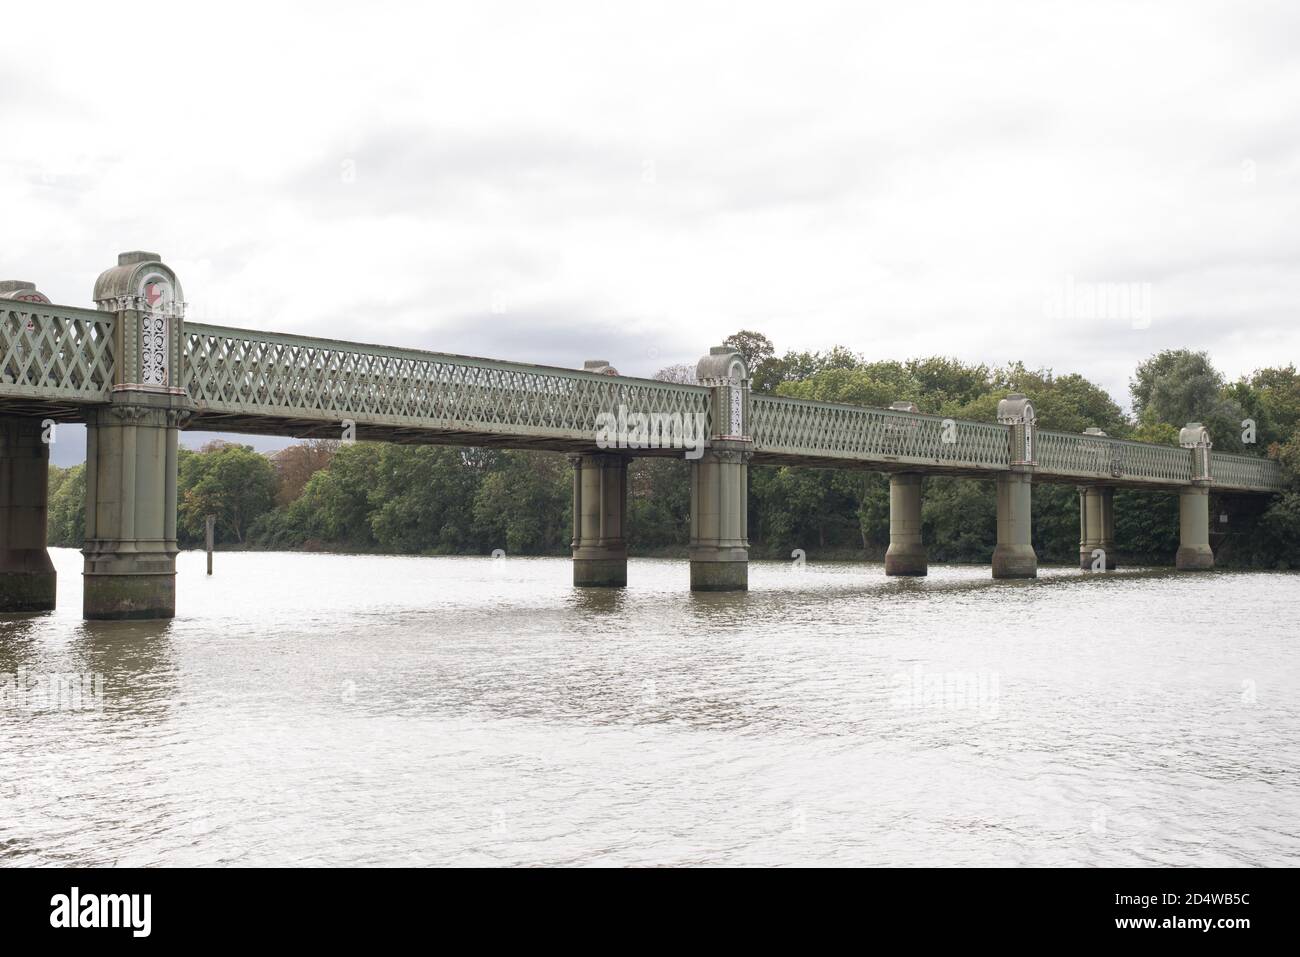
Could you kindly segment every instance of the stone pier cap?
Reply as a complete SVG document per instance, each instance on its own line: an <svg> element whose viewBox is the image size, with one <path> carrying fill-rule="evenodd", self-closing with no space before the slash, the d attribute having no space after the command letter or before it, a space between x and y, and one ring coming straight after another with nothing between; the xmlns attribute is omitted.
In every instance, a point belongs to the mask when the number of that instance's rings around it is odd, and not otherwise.
<svg viewBox="0 0 1300 957"><path fill-rule="evenodd" d="M35 283L19 280L2 280L0 284L0 299L33 303L38 304L50 304L51 300L37 289Z"/></svg>
<svg viewBox="0 0 1300 957"><path fill-rule="evenodd" d="M1205 426L1198 422L1190 422L1179 431L1179 445L1184 448L1208 447L1212 445L1209 433Z"/></svg>
<svg viewBox="0 0 1300 957"><path fill-rule="evenodd" d="M705 385L738 384L749 381L748 370L742 354L733 347L725 345L711 347L709 354L701 358L697 363L696 374L699 383Z"/></svg>

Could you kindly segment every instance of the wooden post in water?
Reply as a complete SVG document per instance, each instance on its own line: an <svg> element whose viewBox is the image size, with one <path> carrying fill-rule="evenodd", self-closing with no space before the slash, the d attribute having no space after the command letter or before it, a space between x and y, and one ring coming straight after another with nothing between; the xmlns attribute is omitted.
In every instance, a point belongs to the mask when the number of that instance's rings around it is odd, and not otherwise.
<svg viewBox="0 0 1300 957"><path fill-rule="evenodd" d="M213 557L214 539L215 515L210 514L205 517L206 548L207 558L207 575L212 575L213 571Z"/></svg>

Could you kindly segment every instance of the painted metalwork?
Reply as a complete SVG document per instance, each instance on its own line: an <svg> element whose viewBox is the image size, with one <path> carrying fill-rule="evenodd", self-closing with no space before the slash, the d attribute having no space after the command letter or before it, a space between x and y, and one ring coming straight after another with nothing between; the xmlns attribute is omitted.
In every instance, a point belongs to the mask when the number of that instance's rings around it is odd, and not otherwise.
<svg viewBox="0 0 1300 957"><path fill-rule="evenodd" d="M278 423L341 423L485 438L570 448L592 444L598 414L704 415L713 434L713 390L708 387L299 336L292 336L184 322L181 347L181 385L196 407L195 423L267 421L268 432L283 428ZM746 432L753 442L754 462L917 469L939 473L980 474L1011 468L1010 425L949 419L921 413L749 394L747 389ZM68 410L109 401L115 369L115 318L110 312L18 300L0 300L0 405L31 412ZM1037 429L1035 480L1104 482L1141 487L1179 487L1191 484L1193 450L1092 435ZM1251 492L1277 492L1286 486L1278 462L1212 451L1210 473L1213 488Z"/></svg>
<svg viewBox="0 0 1300 957"><path fill-rule="evenodd" d="M388 426L593 443L598 414L709 414L710 388L404 349L185 323L182 384L201 413L210 412L334 422L350 419L360 426Z"/></svg>
<svg viewBox="0 0 1300 957"><path fill-rule="evenodd" d="M1123 484L1146 484L1165 487L1190 484L1192 477L1192 452L1180 447L1135 442L1111 437L1039 429L1037 433L1038 473L1103 481L1122 480Z"/></svg>
<svg viewBox="0 0 1300 957"><path fill-rule="evenodd" d="M1267 492L1281 492L1286 486L1282 471L1276 461L1250 456L1227 453L1210 452L1212 488Z"/></svg>
<svg viewBox="0 0 1300 957"><path fill-rule="evenodd" d="M32 302L0 300L0 399L47 400L58 402L87 403L106 402L112 386L114 370L113 316L94 310Z"/></svg>
<svg viewBox="0 0 1300 957"><path fill-rule="evenodd" d="M754 394L750 396L750 426L756 462L771 459L849 461L925 466L976 472L1007 470L1010 462L1009 427L1003 424L947 419L927 414L793 399Z"/></svg>

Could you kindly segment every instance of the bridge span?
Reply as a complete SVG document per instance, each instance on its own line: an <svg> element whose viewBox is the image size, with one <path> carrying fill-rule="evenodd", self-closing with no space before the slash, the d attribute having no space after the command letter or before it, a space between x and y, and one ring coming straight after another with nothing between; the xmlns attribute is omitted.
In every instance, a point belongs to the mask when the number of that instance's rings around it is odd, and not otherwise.
<svg viewBox="0 0 1300 957"><path fill-rule="evenodd" d="M691 467L690 583L693 590L737 590L747 588L747 481L749 464L866 469L890 473L891 541L886 557L886 574L925 575L928 560L921 536L921 481L924 475L951 475L997 482L997 544L992 557L993 577L1034 577L1038 563L1031 543L1030 502L1034 482L1066 483L1080 487L1080 567L1099 571L1114 568L1113 494L1115 487L1177 491L1180 497L1179 569L1210 569L1209 494L1212 490L1267 495L1283 490L1282 472L1273 460L1214 452L1205 427L1189 422L1177 447L1118 440L1094 429L1079 435L1039 429L1031 401L1017 394L1000 401L997 422L965 421L925 414L906 402L879 409L751 394L744 358L728 347L715 347L698 363L696 385L620 376L602 360L567 369L185 322L181 283L155 253L126 252L94 284L94 309L52 304L31 282L0 282L0 612L26 612L53 609L55 573L46 551L47 420L84 422L87 427L87 491L83 613L86 618L163 618L175 615L177 436L183 428L300 437L339 438L347 428L357 439L550 450L568 453L574 465L574 586L626 585L626 468L633 455L686 455Z"/></svg>

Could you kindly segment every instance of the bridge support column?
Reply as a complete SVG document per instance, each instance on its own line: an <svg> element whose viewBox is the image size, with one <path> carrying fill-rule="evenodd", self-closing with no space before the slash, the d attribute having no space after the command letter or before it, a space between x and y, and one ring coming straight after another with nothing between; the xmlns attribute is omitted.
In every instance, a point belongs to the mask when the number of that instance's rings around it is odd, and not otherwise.
<svg viewBox="0 0 1300 957"><path fill-rule="evenodd" d="M1021 472L1010 472L997 475L996 503L997 507L997 541L992 560L992 577L997 578L1035 578L1037 569L1037 559L1032 544L1031 494L1032 475Z"/></svg>
<svg viewBox="0 0 1300 957"><path fill-rule="evenodd" d="M1037 560L1032 545L1032 476L1036 463L1036 416L1031 402L1022 394L1014 393L999 401L997 415L999 423L1009 426L1009 470L996 476L997 541L992 560L992 577L997 578L1036 578Z"/></svg>
<svg viewBox="0 0 1300 957"><path fill-rule="evenodd" d="M192 405L179 382L183 300L175 274L150 252L121 253L117 267L104 271L96 282L94 298L100 310L114 313L116 369L110 405L94 408L87 421L86 523L83 614L86 619L156 619L174 617L177 496L176 486L179 425L189 416Z"/></svg>
<svg viewBox="0 0 1300 957"><path fill-rule="evenodd" d="M1209 542L1209 488L1202 486L1180 488L1180 545L1176 554L1176 569L1181 570L1207 570L1214 568L1214 558Z"/></svg>
<svg viewBox="0 0 1300 957"><path fill-rule="evenodd" d="M1106 571L1117 569L1114 533L1113 486L1088 486L1080 489L1081 527L1080 558L1080 569L1087 571L1093 570ZM1093 556L1098 549L1103 553L1099 556Z"/></svg>
<svg viewBox="0 0 1300 957"><path fill-rule="evenodd" d="M95 411L87 424L87 469L86 536L84 545L83 612L86 619L150 619L175 617L175 582L178 426L178 412L165 406L115 404Z"/></svg>
<svg viewBox="0 0 1300 957"><path fill-rule="evenodd" d="M890 475L890 542L885 557L885 574L892 576L925 576L928 571L927 552L922 540L922 500L921 489L922 475L918 473L895 473Z"/></svg>
<svg viewBox="0 0 1300 957"><path fill-rule="evenodd" d="M748 552L747 523L748 461L752 454L753 441L748 434L749 376L743 356L732 347L726 345L713 347L696 365L697 382L711 388L712 427L707 448L687 450L691 480L690 583L691 591L742 591L748 589Z"/></svg>
<svg viewBox="0 0 1300 957"><path fill-rule="evenodd" d="M723 591L748 590L747 491L747 461L749 454L746 450L718 448L721 442L715 442L715 447L704 452L700 458L691 462L691 493L690 586L692 591Z"/></svg>
<svg viewBox="0 0 1300 957"><path fill-rule="evenodd" d="M49 445L43 438L41 419L16 416L2 416L0 420L0 612L16 613L54 610L56 594L56 572L47 551L47 494Z"/></svg>
<svg viewBox="0 0 1300 957"><path fill-rule="evenodd" d="M1181 428L1179 436L1179 446L1189 450L1191 457L1191 485L1180 488L1180 545L1176 554L1176 568L1180 570L1212 570L1214 563L1213 553L1209 543L1209 487L1212 482L1211 467L1211 454L1212 442L1207 430L1200 422L1192 422Z"/></svg>
<svg viewBox="0 0 1300 957"><path fill-rule="evenodd" d="M573 585L580 587L625 587L627 582L627 550L624 532L627 492L627 458L610 454L582 454L569 457L574 466L572 555L573 559Z"/></svg>

